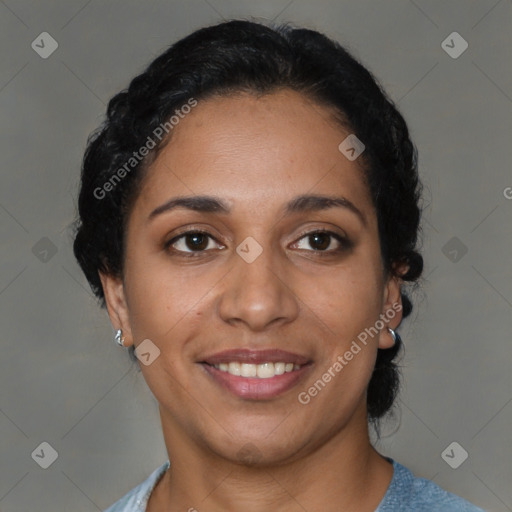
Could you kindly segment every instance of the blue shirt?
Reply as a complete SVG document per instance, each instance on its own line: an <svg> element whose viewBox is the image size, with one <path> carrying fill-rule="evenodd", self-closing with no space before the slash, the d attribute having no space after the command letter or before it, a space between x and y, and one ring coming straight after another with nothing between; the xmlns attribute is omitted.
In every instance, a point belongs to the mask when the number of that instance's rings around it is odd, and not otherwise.
<svg viewBox="0 0 512 512"><path fill-rule="evenodd" d="M444 490L436 484L426 479L414 477L413 473L404 466L393 460L388 458L393 465L394 470L392 479L386 493L375 512L486 512L482 509L477 507L458 496ZM146 480L134 488L104 512L145 512L151 492L170 465L169 460L153 472Z"/></svg>

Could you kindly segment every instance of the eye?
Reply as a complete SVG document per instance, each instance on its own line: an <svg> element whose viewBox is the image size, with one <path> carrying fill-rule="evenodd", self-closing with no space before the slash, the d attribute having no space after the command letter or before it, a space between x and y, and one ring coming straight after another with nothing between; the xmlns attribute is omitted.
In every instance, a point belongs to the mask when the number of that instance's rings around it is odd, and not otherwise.
<svg viewBox="0 0 512 512"><path fill-rule="evenodd" d="M189 257L195 257L213 248L210 242L216 242L215 238L207 232L198 230L193 230L182 233L164 244L166 249L172 248L172 252L179 253L184 256ZM351 244L349 240L338 234L330 231L319 229L303 234L299 240L294 244L294 248L305 249L301 244L308 243L313 247L313 252L332 254L350 248ZM336 240L337 247L331 248L333 240ZM222 248L221 244L217 243Z"/></svg>
<svg viewBox="0 0 512 512"><path fill-rule="evenodd" d="M294 244L298 249L305 249L297 245L302 244L301 240L303 240L311 246L315 252L321 252L334 253L350 247L350 241L336 233L325 230L317 230L304 234L299 241ZM329 249L331 247L333 237L336 241L338 247Z"/></svg>
<svg viewBox="0 0 512 512"><path fill-rule="evenodd" d="M193 256L193 253L200 253L212 248L209 242L216 240L208 232L194 230L196 231L189 231L173 238L165 244L165 248L173 247L174 252L183 253L188 253L188 256Z"/></svg>

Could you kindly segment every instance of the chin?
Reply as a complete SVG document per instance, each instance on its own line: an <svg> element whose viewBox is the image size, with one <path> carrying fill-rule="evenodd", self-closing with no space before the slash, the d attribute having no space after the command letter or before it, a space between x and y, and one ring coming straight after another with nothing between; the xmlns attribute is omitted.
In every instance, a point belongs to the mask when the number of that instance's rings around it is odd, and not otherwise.
<svg viewBox="0 0 512 512"><path fill-rule="evenodd" d="M304 446L308 444L307 433L303 429L293 428L296 434L300 432L301 439L291 435L290 429L271 431L276 428L265 423L265 428L245 430L241 429L236 431L237 433L231 436L223 430L217 439L211 439L211 430L209 432L210 438L203 438L211 450L223 458L235 463L255 467L259 467L286 464L296 457Z"/></svg>

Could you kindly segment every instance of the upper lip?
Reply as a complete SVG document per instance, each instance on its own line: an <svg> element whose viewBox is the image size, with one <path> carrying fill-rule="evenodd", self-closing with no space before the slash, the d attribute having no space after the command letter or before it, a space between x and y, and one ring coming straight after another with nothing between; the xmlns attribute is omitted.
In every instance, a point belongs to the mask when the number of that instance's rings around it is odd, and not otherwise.
<svg viewBox="0 0 512 512"><path fill-rule="evenodd" d="M231 349L216 353L204 358L201 362L213 365L223 363L236 362L252 364L260 364L268 362L278 362L291 363L299 365L308 364L311 360L305 356L277 349L263 349L259 350L241 349Z"/></svg>

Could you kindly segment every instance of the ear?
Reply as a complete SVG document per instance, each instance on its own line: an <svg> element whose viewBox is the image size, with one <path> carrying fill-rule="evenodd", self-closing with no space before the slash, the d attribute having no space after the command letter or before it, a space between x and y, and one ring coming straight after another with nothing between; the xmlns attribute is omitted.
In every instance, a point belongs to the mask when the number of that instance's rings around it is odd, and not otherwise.
<svg viewBox="0 0 512 512"><path fill-rule="evenodd" d="M401 298L401 287L403 280L395 275L393 275L388 278L387 283L384 289L383 302L383 307L380 318L382 319L385 325L380 334L378 348L383 349L391 348L394 344L393 338L387 328L391 327L394 331L401 322L403 315L403 306ZM403 275L401 271L399 275Z"/></svg>
<svg viewBox="0 0 512 512"><path fill-rule="evenodd" d="M131 327L129 319L129 313L125 294L124 285L122 278L117 277L104 273L100 271L99 274L102 285L109 317L114 329L122 329L124 340L124 346L127 347L133 344L133 339Z"/></svg>

